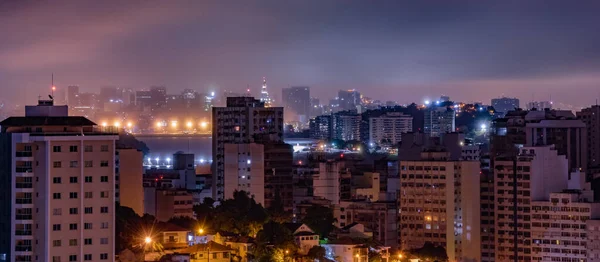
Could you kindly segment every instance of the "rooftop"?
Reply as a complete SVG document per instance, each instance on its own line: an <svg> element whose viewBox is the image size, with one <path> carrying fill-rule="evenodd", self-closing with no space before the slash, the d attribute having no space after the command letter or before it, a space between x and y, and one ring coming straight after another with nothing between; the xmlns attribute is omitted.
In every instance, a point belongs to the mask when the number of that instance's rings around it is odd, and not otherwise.
<svg viewBox="0 0 600 262"><path fill-rule="evenodd" d="M97 124L84 117L78 116L66 116L56 117L34 116L33 117L10 117L0 122L0 126L5 127L17 127L40 126L94 126Z"/></svg>

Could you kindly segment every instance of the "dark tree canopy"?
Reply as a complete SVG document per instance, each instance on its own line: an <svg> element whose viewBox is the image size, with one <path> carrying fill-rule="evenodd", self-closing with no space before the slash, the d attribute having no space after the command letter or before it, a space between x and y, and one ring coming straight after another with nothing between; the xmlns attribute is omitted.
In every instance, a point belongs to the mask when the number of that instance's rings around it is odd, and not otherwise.
<svg viewBox="0 0 600 262"><path fill-rule="evenodd" d="M333 214L333 210L327 207L319 205L313 205L307 209L307 214L302 220L303 223L307 225L323 238L327 238L329 234L333 229L334 225L333 224L336 220Z"/></svg>

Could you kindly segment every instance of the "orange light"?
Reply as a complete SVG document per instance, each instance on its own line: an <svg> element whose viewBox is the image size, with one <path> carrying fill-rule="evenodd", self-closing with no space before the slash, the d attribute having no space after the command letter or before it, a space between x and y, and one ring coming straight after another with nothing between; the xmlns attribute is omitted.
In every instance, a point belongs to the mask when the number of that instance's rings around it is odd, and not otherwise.
<svg viewBox="0 0 600 262"><path fill-rule="evenodd" d="M52 90L55 91L56 89L56 87L54 86L52 86Z"/></svg>

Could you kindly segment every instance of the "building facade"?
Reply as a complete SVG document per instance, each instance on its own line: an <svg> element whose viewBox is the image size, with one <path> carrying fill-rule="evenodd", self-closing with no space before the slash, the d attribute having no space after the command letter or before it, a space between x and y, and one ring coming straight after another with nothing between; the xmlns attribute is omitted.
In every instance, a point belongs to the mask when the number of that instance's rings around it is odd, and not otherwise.
<svg viewBox="0 0 600 262"><path fill-rule="evenodd" d="M600 105L595 105L576 113L578 118L586 125L587 131L587 159L587 163L588 167L592 167L597 169L600 168Z"/></svg>
<svg viewBox="0 0 600 262"><path fill-rule="evenodd" d="M332 138L332 115L321 115L309 120L309 128L310 138L317 139L327 140Z"/></svg>
<svg viewBox="0 0 600 262"><path fill-rule="evenodd" d="M308 122L310 115L311 108L310 87L291 87L287 88L282 88L282 101L285 108L286 114L291 112L295 115L292 119L304 123Z"/></svg>
<svg viewBox="0 0 600 262"><path fill-rule="evenodd" d="M499 98L495 98L491 100L491 104L495 111L495 114L499 117L504 117L505 115L508 111L512 111L520 107L519 99L515 98L503 97Z"/></svg>
<svg viewBox="0 0 600 262"><path fill-rule="evenodd" d="M360 131L361 115L355 114L339 113L332 115L332 138L341 140L346 141L356 140L360 140Z"/></svg>
<svg viewBox="0 0 600 262"><path fill-rule="evenodd" d="M258 203L264 206L265 184L264 176L265 172L264 165L264 148L263 144L249 143L247 144L225 144L224 157L224 199L233 199L235 191L245 191Z"/></svg>
<svg viewBox="0 0 600 262"><path fill-rule="evenodd" d="M259 142L280 142L283 138L283 108L279 107L265 107L264 103L251 97L227 97L227 107L213 107L213 128L212 132L213 136L212 142L213 164L213 198L220 200L224 198L225 175L224 158L225 143L235 144Z"/></svg>
<svg viewBox="0 0 600 262"><path fill-rule="evenodd" d="M373 143L379 145L385 144L386 145L395 145L401 141L402 134L405 133L412 132L413 126L412 124L413 120L412 116L407 115L400 113L388 113L382 116L369 118L369 143Z"/></svg>
<svg viewBox="0 0 600 262"><path fill-rule="evenodd" d="M455 131L455 113L452 109L445 107L431 107L425 110L425 114L424 133L429 135L432 137L439 137L446 133L453 132Z"/></svg>
<svg viewBox="0 0 600 262"><path fill-rule="evenodd" d="M143 154L142 152L132 148L118 148L117 151L116 173L115 180L116 181L115 194L116 201L118 201L120 205L132 208L139 216L143 216L144 210L143 174L144 172L142 163L143 161Z"/></svg>
<svg viewBox="0 0 600 262"><path fill-rule="evenodd" d="M2 199L0 206L0 232L0 258L9 261L81 261L85 260L104 261L114 261L115 145L116 133L111 133L96 128L94 123L83 117L72 117L62 114L48 114L39 112L57 112L54 110L32 110L24 117L10 117L0 123L2 129L0 151ZM53 101L41 101L37 107L48 109L53 106Z"/></svg>

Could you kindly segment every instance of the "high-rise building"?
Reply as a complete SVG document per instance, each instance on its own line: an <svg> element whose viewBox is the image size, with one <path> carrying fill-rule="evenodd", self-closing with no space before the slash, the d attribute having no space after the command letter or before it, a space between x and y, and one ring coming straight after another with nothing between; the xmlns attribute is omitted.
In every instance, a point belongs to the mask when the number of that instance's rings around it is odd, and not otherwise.
<svg viewBox="0 0 600 262"><path fill-rule="evenodd" d="M289 88L282 88L282 101L285 108L287 114L293 113L294 117L293 120L307 123L310 116L311 108L310 87L291 87Z"/></svg>
<svg viewBox="0 0 600 262"><path fill-rule="evenodd" d="M151 100L151 106L152 110L157 110L165 108L167 103L167 94L166 87L162 86L153 86L150 88Z"/></svg>
<svg viewBox="0 0 600 262"><path fill-rule="evenodd" d="M244 191L248 193L250 197L254 198L256 202L264 206L265 183L264 176L265 172L264 163L264 145L253 143L246 143L234 144L226 143L224 149L224 199L233 199L235 191Z"/></svg>
<svg viewBox="0 0 600 262"><path fill-rule="evenodd" d="M438 137L442 136L446 133L455 132L455 113L452 109L445 107L431 107L425 110L425 114L424 133L429 135L432 137Z"/></svg>
<svg viewBox="0 0 600 262"><path fill-rule="evenodd" d="M340 110L357 110L357 106L361 105L361 95L358 91L351 89L353 90L339 90L337 99L337 103L338 105Z"/></svg>
<svg viewBox="0 0 600 262"><path fill-rule="evenodd" d="M528 110L533 110L535 109L543 111L544 110L548 109L552 109L553 103L554 102L548 101L532 101L527 103L526 108Z"/></svg>
<svg viewBox="0 0 600 262"><path fill-rule="evenodd" d="M79 104L79 86L68 86L67 89L67 101L68 105L72 107L80 105Z"/></svg>
<svg viewBox="0 0 600 262"><path fill-rule="evenodd" d="M500 98L495 98L491 100L491 104L493 108L494 106L495 114L499 117L504 117L508 111L512 111L518 109L516 108L520 108L519 99L515 98L502 97Z"/></svg>
<svg viewBox="0 0 600 262"><path fill-rule="evenodd" d="M225 174L224 158L225 156L225 144L236 144L260 142L278 142L283 140L283 107L272 107L268 108L260 101L252 97L227 97L227 107L213 107L212 120L213 121L212 130L213 137L212 141L213 165L213 195L215 199L224 199Z"/></svg>
<svg viewBox="0 0 600 262"><path fill-rule="evenodd" d="M261 88L260 101L263 102L265 107L271 107L273 102L271 97L269 95L267 88L267 83L266 78L263 78L263 83Z"/></svg>
<svg viewBox="0 0 600 262"><path fill-rule="evenodd" d="M280 199L284 211L292 211L293 207L293 188L294 184L293 177L293 148L291 145L279 142L264 143L264 199L266 208L270 208L277 204L277 199Z"/></svg>
<svg viewBox="0 0 600 262"><path fill-rule="evenodd" d="M337 139L344 140L342 141L360 140L360 133L361 115L357 114L348 113L344 112L344 113L340 112L332 115L332 123L331 127L332 131L332 138Z"/></svg>
<svg viewBox="0 0 600 262"><path fill-rule="evenodd" d="M587 131L587 141L586 141L588 148L587 158L588 158L587 164L589 168L600 169L600 105L595 105L588 108L582 109L582 111L576 113L578 118L586 125Z"/></svg>
<svg viewBox="0 0 600 262"><path fill-rule="evenodd" d="M143 216L144 210L143 169L143 153L137 149L131 148L117 148L116 157L115 197L115 200L119 202L120 205L132 208L139 216Z"/></svg>
<svg viewBox="0 0 600 262"><path fill-rule="evenodd" d="M483 168L480 178L480 202L481 208L480 212L481 220L480 226L481 244L481 261L493 262L495 259L495 215L494 211L495 207L494 190L494 184L493 173Z"/></svg>
<svg viewBox="0 0 600 262"><path fill-rule="evenodd" d="M401 141L401 137L403 133L412 132L412 116L406 115L402 113L391 112L381 116L369 118L369 143L373 143L379 145L395 145Z"/></svg>
<svg viewBox="0 0 600 262"><path fill-rule="evenodd" d="M332 115L322 115L314 118L310 120L309 126L310 134L310 138L327 140L332 138Z"/></svg>
<svg viewBox="0 0 600 262"><path fill-rule="evenodd" d="M10 117L0 123L2 130L0 137L0 200L0 251L0 259L10 261L92 261L113 260L115 252L114 248L115 162L115 142L118 138L117 133L108 133L103 129L97 129L95 123L83 117L67 116L67 109L60 106L54 106L52 100L40 100L38 106L26 107L26 117Z"/></svg>
<svg viewBox="0 0 600 262"><path fill-rule="evenodd" d="M479 185L480 165L479 161L451 161L449 152L437 152L430 151L421 153L421 160L399 161L400 173L399 212L398 230L400 234L400 248L404 250L420 248L427 242L444 247L451 261L481 261L480 212L480 189ZM392 186L388 184L388 192Z"/></svg>

